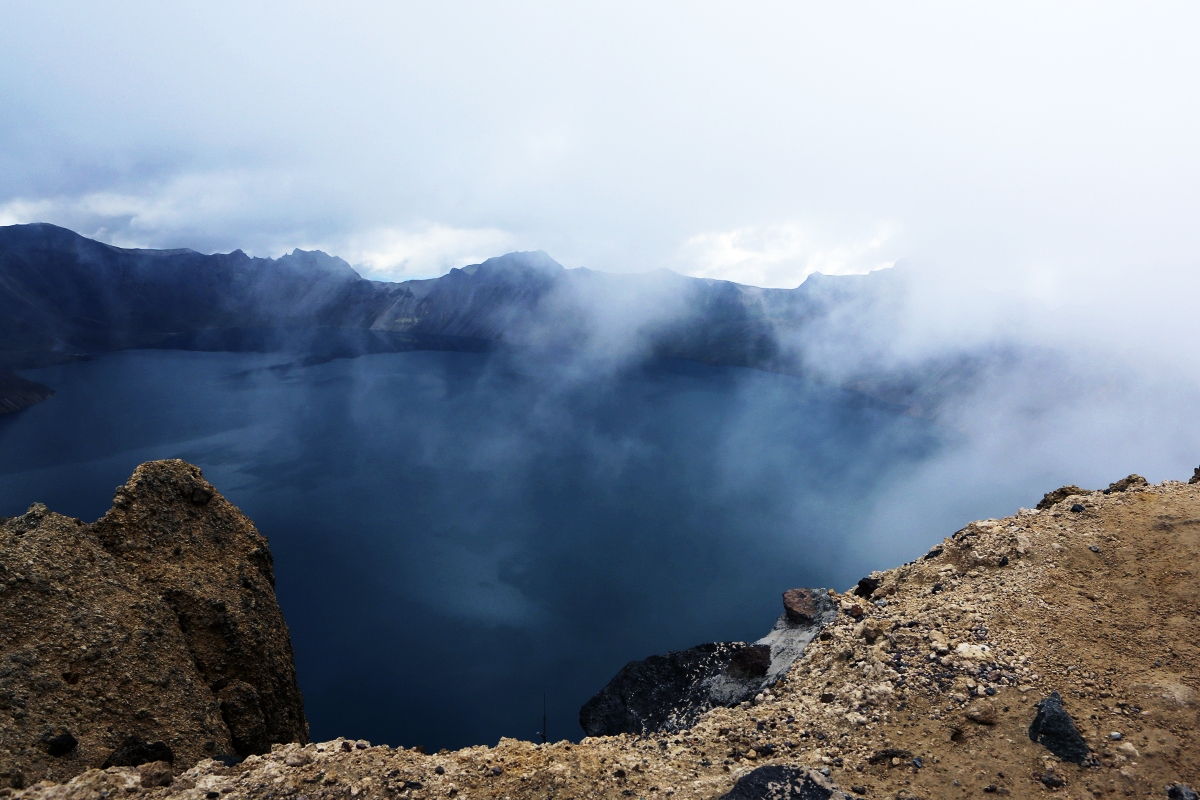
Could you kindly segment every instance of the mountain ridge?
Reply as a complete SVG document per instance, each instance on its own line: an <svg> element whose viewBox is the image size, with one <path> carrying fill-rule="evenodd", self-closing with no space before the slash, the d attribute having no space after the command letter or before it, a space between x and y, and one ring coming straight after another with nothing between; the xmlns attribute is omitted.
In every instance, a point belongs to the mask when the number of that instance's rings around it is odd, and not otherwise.
<svg viewBox="0 0 1200 800"><path fill-rule="evenodd" d="M606 357L654 356L802 374L810 369L788 338L834 308L868 301L881 280L849 281L814 275L795 289L765 289L724 281L686 277L665 269L628 275L562 267L543 251L518 251L453 270L437 278L392 283L365 279L344 260L321 252L297 250L275 259L252 258L240 250L208 256L189 249L156 250L117 248L46 223L0 227L0 370L13 372L130 348L233 349L281 348L291 338L293 349L338 357L365 353L412 350L487 350L500 345L588 350ZM314 339L334 340L334 346L317 347Z"/></svg>

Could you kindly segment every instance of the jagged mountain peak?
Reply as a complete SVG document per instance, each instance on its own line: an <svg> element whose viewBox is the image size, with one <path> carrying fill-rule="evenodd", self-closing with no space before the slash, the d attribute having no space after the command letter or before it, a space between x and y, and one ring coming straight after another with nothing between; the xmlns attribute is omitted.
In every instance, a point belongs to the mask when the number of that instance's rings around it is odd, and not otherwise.
<svg viewBox="0 0 1200 800"><path fill-rule="evenodd" d="M320 273L335 277L341 277L353 280L361 279L361 275L347 262L341 258L330 255L320 250L303 250L296 248L289 254L284 255L274 260L282 266L288 266L307 273Z"/></svg>

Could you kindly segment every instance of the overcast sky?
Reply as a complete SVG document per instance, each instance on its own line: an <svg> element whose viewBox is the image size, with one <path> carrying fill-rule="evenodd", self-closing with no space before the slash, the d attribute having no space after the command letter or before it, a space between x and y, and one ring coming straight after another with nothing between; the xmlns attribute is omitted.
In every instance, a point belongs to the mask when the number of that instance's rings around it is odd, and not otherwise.
<svg viewBox="0 0 1200 800"><path fill-rule="evenodd" d="M566 265L621 271L661 268L767 286L796 286L808 272L861 272L906 259L1059 303L1084 287L1142 277L1159 288L1181 280L1194 287L1200 205L1200 6L1193 3L621 3L6 3L0 6L0 223L51 221L116 244L277 255L296 246L332 251L374 277L426 276L514 249L543 249Z"/></svg>

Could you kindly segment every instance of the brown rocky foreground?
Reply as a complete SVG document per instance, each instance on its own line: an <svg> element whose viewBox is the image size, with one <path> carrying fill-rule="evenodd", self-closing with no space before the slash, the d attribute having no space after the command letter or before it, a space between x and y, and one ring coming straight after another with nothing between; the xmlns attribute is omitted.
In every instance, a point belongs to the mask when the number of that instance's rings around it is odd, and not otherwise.
<svg viewBox="0 0 1200 800"><path fill-rule="evenodd" d="M266 542L250 522L204 480L198 468L178 460L144 463L116 493L112 510L94 524L56 514L37 503L23 516L0 520L0 794L42 779L66 780L89 768L142 762L150 755L184 767L205 758L269 753L273 743L307 741L307 730L288 631L274 595L272 561Z"/></svg>
<svg viewBox="0 0 1200 800"><path fill-rule="evenodd" d="M109 798L127 796L199 798L367 797L442 798L716 798L764 765L792 765L815 769L813 781L763 792L744 781L735 797L811 798L849 795L877 798L1041 797L1148 797L1189 796L1175 785L1200 781L1200 745L1196 733L1200 703L1200 575L1200 485L1171 482L1147 487L1130 481L1124 491L1061 496L1041 510L1022 510L1010 518L973 522L914 563L876 574L836 599L842 612L812 643L775 688L736 708L711 710L689 731L668 735L602 737L547 745L504 739L497 745L429 755L351 740L281 745L232 767L210 759L174 772L165 763L87 771L67 784L35 784L14 793L22 798ZM1082 752L1058 758L1048 747L1050 723L1043 724L1040 743L1029 738L1039 704L1056 691L1082 737Z"/></svg>

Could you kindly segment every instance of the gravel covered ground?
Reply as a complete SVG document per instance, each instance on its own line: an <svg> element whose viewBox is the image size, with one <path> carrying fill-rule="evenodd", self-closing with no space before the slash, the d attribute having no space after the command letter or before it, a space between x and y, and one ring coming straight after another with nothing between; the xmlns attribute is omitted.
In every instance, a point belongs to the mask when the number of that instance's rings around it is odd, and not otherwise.
<svg viewBox="0 0 1200 800"><path fill-rule="evenodd" d="M973 522L914 563L876 574L859 591L835 595L843 613L810 646L781 683L749 704L709 712L694 729L679 735L624 736L540 745L515 740L431 755L348 740L280 747L231 767L210 760L172 774L165 764L88 771L67 784L38 784L10 793L32 799L132 796L206 798L344 797L471 798L712 798L726 793L737 778L764 764L795 764L820 769L847 794L877 798L953 798L989 795L1082 797L1165 797L1171 783L1200 783L1200 743L1195 735L1200 696L1200 601L1200 485L1168 482L1116 492L1069 496L1043 510L1020 510L1014 517ZM1086 746L1080 763L1062 760L1028 734L1039 702L1058 691Z"/></svg>

